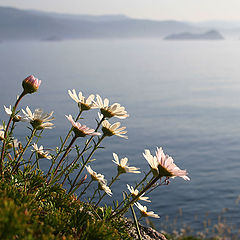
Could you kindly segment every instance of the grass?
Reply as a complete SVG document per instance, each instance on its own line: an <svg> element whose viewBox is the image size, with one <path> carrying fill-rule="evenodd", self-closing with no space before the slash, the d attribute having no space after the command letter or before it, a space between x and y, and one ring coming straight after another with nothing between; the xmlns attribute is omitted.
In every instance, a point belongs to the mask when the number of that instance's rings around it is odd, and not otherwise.
<svg viewBox="0 0 240 240"><path fill-rule="evenodd" d="M65 190L61 186L57 184L50 186L46 184L43 174L39 169L27 174L25 171L20 171L16 174L12 176L5 176L5 179L0 181L0 239L38 239L49 240L53 239L60 240L69 239L104 240L131 239L124 228L124 223L120 220L106 222L103 216L110 209L97 209L94 213L92 208L81 202L73 195L68 195Z"/></svg>

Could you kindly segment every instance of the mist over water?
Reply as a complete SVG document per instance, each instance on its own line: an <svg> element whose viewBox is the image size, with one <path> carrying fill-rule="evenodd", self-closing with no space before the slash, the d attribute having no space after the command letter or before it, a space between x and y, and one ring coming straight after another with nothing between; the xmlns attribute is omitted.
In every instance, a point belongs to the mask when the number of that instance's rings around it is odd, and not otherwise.
<svg viewBox="0 0 240 240"><path fill-rule="evenodd" d="M0 85L1 93L0 98L1 106L0 115L3 120L7 119L2 106L13 104L15 100L15 95L21 93L21 82L26 76L33 74L43 81L38 93L24 97L20 107L28 106L32 109L40 107L49 112L54 109L55 125L54 130L46 130L41 144L53 147L59 143L59 136L65 134L70 126L65 114L77 115L77 106L67 94L67 90L74 88L78 91L82 91L85 96L98 93L103 97L109 98L111 103L118 102L125 106L131 117L121 121L123 126L127 126L129 139L125 140L117 137L108 138L103 144L105 148L95 155L96 161L91 164L93 169L104 174L109 181L115 176L116 167L112 162L112 153L116 152L120 157L128 157L131 165L140 167L142 171L148 171L148 165L142 154L145 148L150 149L152 153L161 145L166 153L172 156L179 167L188 170L191 181L187 182L181 179L173 179L169 185L160 187L151 193L150 198L153 202L147 206L162 217L154 222L157 228L167 215L173 218L178 214L180 207L183 211L182 222L191 223L192 228L203 229L202 220L207 212L209 217L215 221L223 208L229 208L225 215L229 222L240 226L239 217L240 213L239 206L235 202L240 193L239 180L240 156L240 70L239 66L240 50L238 41L196 41L172 42L157 40L89 40L54 42L12 42L0 44ZM126 184L133 184L139 175L131 174L125 174L116 185L112 187L114 199L121 199L121 190L126 190ZM24 128L18 125L16 129L17 137L23 141L27 125L23 123ZM85 119L81 120L91 127L95 126L94 117L90 122ZM43 160L41 167L47 168L48 164L47 160ZM93 110L90 115L97 117L97 111ZM106 201L110 203L112 199L106 197ZM198 216L198 220L194 220L194 216Z"/></svg>

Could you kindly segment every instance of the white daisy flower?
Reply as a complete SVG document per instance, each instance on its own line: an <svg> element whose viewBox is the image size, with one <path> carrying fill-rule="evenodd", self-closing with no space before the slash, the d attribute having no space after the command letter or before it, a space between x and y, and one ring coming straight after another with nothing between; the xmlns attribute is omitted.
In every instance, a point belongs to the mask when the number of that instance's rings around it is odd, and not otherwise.
<svg viewBox="0 0 240 240"><path fill-rule="evenodd" d="M152 172L155 177L157 177L159 173L158 166L159 164L157 160L156 156L152 156L149 150L147 149L146 149L144 154L143 152L143 155L148 162Z"/></svg>
<svg viewBox="0 0 240 240"><path fill-rule="evenodd" d="M99 183L98 181L98 186L99 190L101 190L106 191L104 192L110 196L112 196L112 192L110 188L106 185L106 183L100 181Z"/></svg>
<svg viewBox="0 0 240 240"><path fill-rule="evenodd" d="M142 206L141 204L137 202L137 203L134 204L137 206L141 213L142 217L148 217L159 218L161 217L153 212L154 211L147 212L147 208L146 206Z"/></svg>
<svg viewBox="0 0 240 240"><path fill-rule="evenodd" d="M96 172L91 169L90 165L88 166L86 166L86 168L88 172L91 176L92 180L95 181L101 182L105 184L106 184L107 181L105 180L104 175L96 173Z"/></svg>
<svg viewBox="0 0 240 240"><path fill-rule="evenodd" d="M76 136L79 137L85 137L87 135L95 136L96 135L101 135L101 133L97 132L96 133L94 129L91 129L86 126L87 125L82 125L78 122L75 122L72 117L71 115L67 116L65 115L66 117L71 123L73 127L73 130Z"/></svg>
<svg viewBox="0 0 240 240"><path fill-rule="evenodd" d="M77 103L79 107L82 111L90 110L93 106L93 102L92 102L95 96L92 93L86 100L85 98L82 94L82 92L79 92L78 96L75 89L71 90L73 91L69 90L68 89L68 93L71 98L76 102L77 102Z"/></svg>
<svg viewBox="0 0 240 240"><path fill-rule="evenodd" d="M94 101L94 108L99 108L102 114L107 118L116 117L120 119L124 119L128 117L129 116L127 113L127 112L124 107L119 104L120 103L115 103L111 105L109 105L109 100L106 98L103 100L97 93L96 97L96 101Z"/></svg>
<svg viewBox="0 0 240 240"><path fill-rule="evenodd" d="M92 170L90 166L86 166L86 168L89 174L90 174L93 181L97 181L98 182L98 186L99 190L103 190L104 191L110 196L112 195L111 189L107 186L107 181L104 177L104 175L96 173L96 172Z"/></svg>
<svg viewBox="0 0 240 240"><path fill-rule="evenodd" d="M50 121L54 120L54 117L52 117L53 113L53 110L50 114L46 113L45 112L44 114L42 109L35 109L34 113L33 114L27 105L25 112L22 108L22 112L23 112L25 116L24 115L24 120L30 122L34 129L38 130L47 129L52 129L53 127L53 123L50 123Z"/></svg>
<svg viewBox="0 0 240 240"><path fill-rule="evenodd" d="M162 149L163 148L157 148L156 154L157 160L159 164L158 168L161 175L169 177L173 177L173 178L177 176L182 178L185 180L190 180L190 178L186 175L188 174L186 170L182 170L178 167L176 165L171 157L167 155L165 155Z"/></svg>
<svg viewBox="0 0 240 240"><path fill-rule="evenodd" d="M136 197L139 193L139 191L138 190L133 188L131 185L130 187L127 183L127 187L133 197ZM145 194L144 192L141 196L139 196L138 200L146 201L147 202L151 202L149 199L149 197L144 197L144 193Z"/></svg>
<svg viewBox="0 0 240 240"><path fill-rule="evenodd" d="M112 160L114 163L118 165L118 172L119 174L124 173L141 173L139 170L138 172L139 168L133 167L129 167L127 161L128 163L128 158L123 158L119 161L118 155L115 153L113 153L114 160Z"/></svg>
<svg viewBox="0 0 240 240"><path fill-rule="evenodd" d="M5 113L6 112L10 117L12 114L12 109L11 104L8 109L4 104ZM16 114L13 119L13 121L18 122L22 120L22 116L21 116L18 114Z"/></svg>
<svg viewBox="0 0 240 240"><path fill-rule="evenodd" d="M127 139L129 138L125 135L127 132L128 131L122 131L126 129L126 127L123 127L119 128L121 124L119 123L121 122L117 122L111 125L107 120L104 120L102 123L102 129L103 133L107 136L112 136L114 135Z"/></svg>
<svg viewBox="0 0 240 240"><path fill-rule="evenodd" d="M185 180L190 180L190 178L186 175L188 174L186 170L182 170L178 167L176 165L171 157L167 155L165 155L162 149L163 148L157 148L156 155L157 156L152 156L149 150L145 150L145 154L143 154L143 155L148 162L153 173L153 174L155 177L159 175L160 173L161 177L169 177L173 178L177 176L180 177L181 177Z"/></svg>
<svg viewBox="0 0 240 240"><path fill-rule="evenodd" d="M43 148L42 144L38 149L37 143L36 145L35 143L31 146L33 146L34 150L31 151L38 153L37 154L39 159L40 158L52 159L52 157L50 156L48 151L44 151Z"/></svg>

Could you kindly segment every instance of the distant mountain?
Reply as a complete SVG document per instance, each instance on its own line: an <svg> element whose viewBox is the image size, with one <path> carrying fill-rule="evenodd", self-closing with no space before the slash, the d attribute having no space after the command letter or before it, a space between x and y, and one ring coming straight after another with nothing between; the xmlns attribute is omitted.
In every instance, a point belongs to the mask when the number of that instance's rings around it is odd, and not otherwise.
<svg viewBox="0 0 240 240"><path fill-rule="evenodd" d="M24 40L57 39L91 38L135 38L162 37L168 34L186 32L186 31L196 33L202 31L202 29L187 23L175 21L163 21L141 20L129 18L123 15L89 16L91 15L77 15L61 14L29 10L21 10L14 8L0 7L0 40Z"/></svg>
<svg viewBox="0 0 240 240"><path fill-rule="evenodd" d="M195 34L187 32L177 34L173 34L169 35L164 38L166 40L222 40L224 39L222 35L218 32L214 30L212 30L207 32L206 32L202 34Z"/></svg>
<svg viewBox="0 0 240 240"><path fill-rule="evenodd" d="M114 15L95 15L77 14L67 14L51 12L46 12L35 10L24 10L27 12L31 13L35 15L52 17L60 19L75 20L81 20L95 22L99 22L114 21L125 20L129 18L127 16L122 14Z"/></svg>

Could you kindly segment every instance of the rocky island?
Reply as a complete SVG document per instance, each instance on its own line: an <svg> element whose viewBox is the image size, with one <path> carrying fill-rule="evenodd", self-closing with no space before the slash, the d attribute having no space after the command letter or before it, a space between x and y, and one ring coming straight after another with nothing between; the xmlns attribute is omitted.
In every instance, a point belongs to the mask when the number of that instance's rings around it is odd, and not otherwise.
<svg viewBox="0 0 240 240"><path fill-rule="evenodd" d="M201 34L196 34L187 32L175 34L172 34L165 37L164 40L223 40L224 38L218 31L212 30Z"/></svg>

